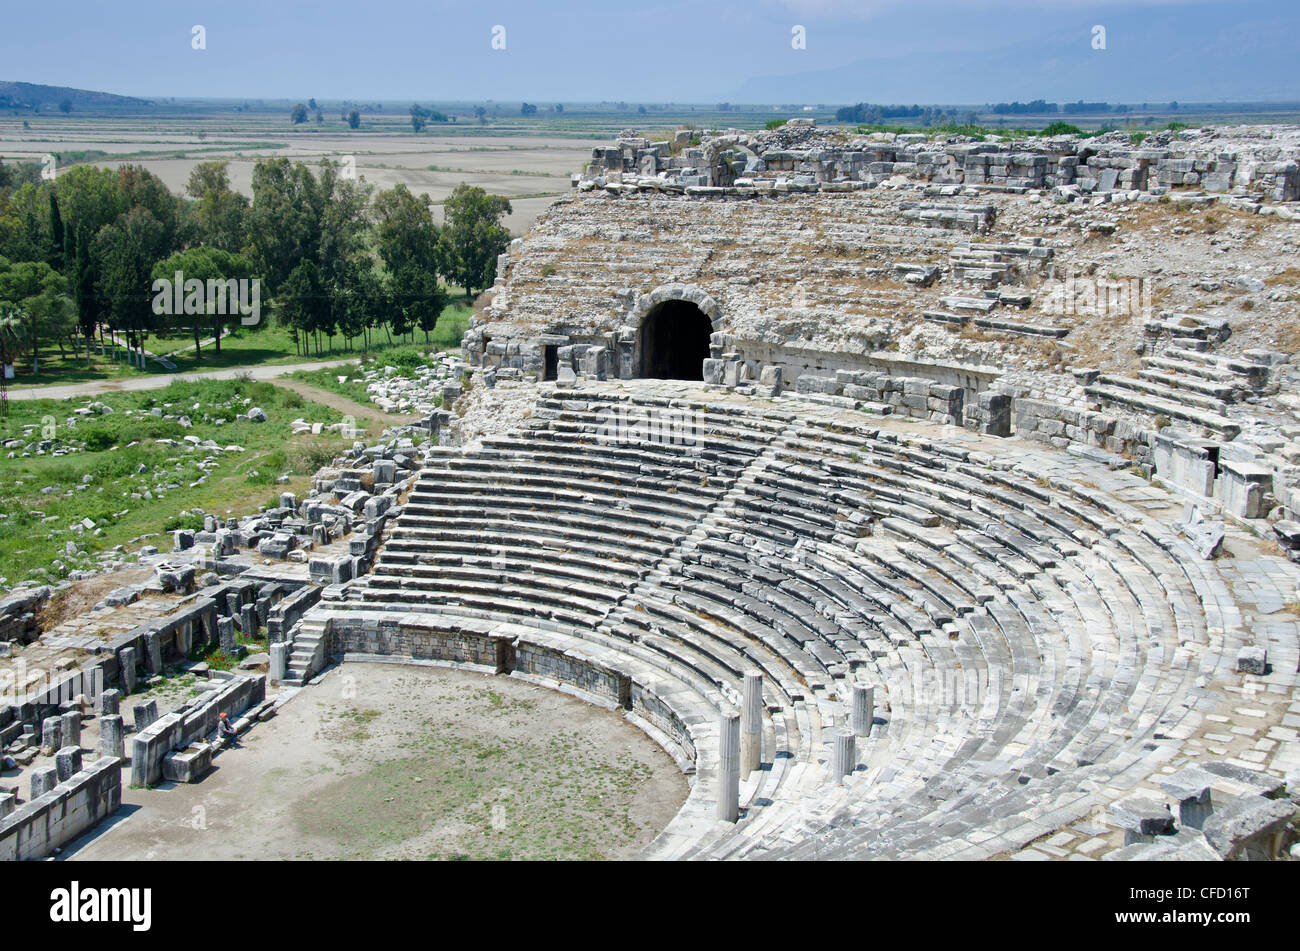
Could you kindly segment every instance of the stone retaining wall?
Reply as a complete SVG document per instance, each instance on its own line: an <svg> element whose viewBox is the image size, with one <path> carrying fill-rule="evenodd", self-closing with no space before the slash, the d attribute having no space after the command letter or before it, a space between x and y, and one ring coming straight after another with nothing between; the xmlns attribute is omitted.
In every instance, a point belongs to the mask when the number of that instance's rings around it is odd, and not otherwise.
<svg viewBox="0 0 1300 951"><path fill-rule="evenodd" d="M1111 415L1040 400L1020 397L1012 401L1015 434L1047 443L1064 450L1072 444L1095 448L1130 457L1139 465L1152 466L1156 431L1146 429Z"/></svg>
<svg viewBox="0 0 1300 951"><path fill-rule="evenodd" d="M286 640L288 633L301 619L304 613L320 600L322 587L308 584L282 599L272 610L266 621L269 644Z"/></svg>
<svg viewBox="0 0 1300 951"><path fill-rule="evenodd" d="M171 752L216 732L219 714L225 712L233 721L241 713L265 700L266 677L234 675L227 685L218 689L183 713L174 712L161 717L148 727L136 734L132 741L131 766L131 781L133 786L146 787L157 784L162 779L163 759Z"/></svg>
<svg viewBox="0 0 1300 951"><path fill-rule="evenodd" d="M646 684L639 684L617 666L581 649L575 649L567 638L557 636L554 644L545 632L512 627L498 632L470 631L452 627L436 628L437 618L427 616L415 623L396 615L391 618L361 617L351 611L329 615L329 653L337 658L360 657L379 660L384 658L440 661L481 671L519 675L572 688L586 696L626 710L661 734L654 739L672 744L667 750L679 763L694 764L695 745L686 722Z"/></svg>
<svg viewBox="0 0 1300 951"><path fill-rule="evenodd" d="M114 757L102 757L47 793L32 800L0 820L0 861L33 860L45 858L115 812L121 806L121 769Z"/></svg>
<svg viewBox="0 0 1300 951"><path fill-rule="evenodd" d="M40 632L37 622L36 614L44 605L51 595L52 590L48 585L16 591L0 600L0 642L13 641L24 644L38 637Z"/></svg>

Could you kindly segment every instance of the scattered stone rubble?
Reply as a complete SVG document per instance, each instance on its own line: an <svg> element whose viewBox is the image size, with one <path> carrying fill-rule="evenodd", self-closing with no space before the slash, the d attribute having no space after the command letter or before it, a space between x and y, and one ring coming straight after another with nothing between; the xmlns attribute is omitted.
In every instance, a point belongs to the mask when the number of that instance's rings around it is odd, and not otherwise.
<svg viewBox="0 0 1300 951"><path fill-rule="evenodd" d="M26 800L0 790L0 858L41 858L73 839L120 805L120 763L130 758L132 783L197 782L208 772L219 747L214 743L217 713L228 712L238 732L274 712L292 691L266 699L266 684L302 685L310 657L302 619L324 591L367 571L386 524L401 511L400 503L450 415L433 408L420 424L390 428L373 445L360 442L317 473L305 499L283 492L277 505L238 519L187 512L204 520L201 530L175 529L169 553L148 545L140 550L137 564L154 577L108 590L86 618L74 618L50 633L40 631L38 615L54 594L69 591L74 580L51 586L22 585L0 601L0 659L18 665L0 669L0 752L30 776ZM117 708L121 696L160 681L169 664L198 676L201 695L160 716L153 702L135 707L132 727L123 723ZM191 657L203 645L218 646L226 656L240 661L240 674L216 671ZM97 759L83 758L80 728L83 722L98 729ZM247 656L238 636L268 637L269 653ZM430 374L428 389L444 390L448 379ZM247 417L255 422L266 415L254 406Z"/></svg>
<svg viewBox="0 0 1300 951"><path fill-rule="evenodd" d="M395 368L386 367L381 370L366 370L363 375L371 401L387 413L418 413L427 420L428 416L442 407L451 405L462 393L462 379L471 367L457 354L443 352L436 355L433 364L416 366L411 376L398 375Z"/></svg>
<svg viewBox="0 0 1300 951"><path fill-rule="evenodd" d="M1196 766L1188 766L1161 779L1160 786L1170 800L1132 799L1112 805L1112 811L1125 833L1125 848L1105 856L1111 861L1201 861L1244 860L1271 861L1286 857L1300 836L1294 821L1300 810L1300 786L1227 762L1210 761Z"/></svg>
<svg viewBox="0 0 1300 951"><path fill-rule="evenodd" d="M572 181L579 190L655 190L700 196L832 191L868 188L899 179L918 180L952 188L948 194L959 194L961 185L1021 194L1030 189L1049 189L1064 202L1097 193L1136 192L1158 197L1174 187L1199 186L1211 194L1229 194L1286 203L1300 199L1300 135L1294 127L1264 126L1156 131L1135 145L1128 133L1116 132L1088 138L1067 135L981 142L973 137L884 133L858 134L817 128L813 119L795 118L775 131L750 133L727 131L701 134L698 145L690 145L692 132L678 132L673 140L654 142L629 132L609 146L594 148L592 162Z"/></svg>

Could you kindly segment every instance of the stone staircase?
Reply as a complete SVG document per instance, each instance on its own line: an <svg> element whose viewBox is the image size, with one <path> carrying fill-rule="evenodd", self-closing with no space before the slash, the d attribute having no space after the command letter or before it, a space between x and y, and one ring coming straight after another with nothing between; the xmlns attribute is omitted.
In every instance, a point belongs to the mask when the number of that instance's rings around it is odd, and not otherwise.
<svg viewBox="0 0 1300 951"><path fill-rule="evenodd" d="M323 668L326 656L326 644L328 631L326 618L307 616L291 631L290 650L284 684L288 686L302 686Z"/></svg>
<svg viewBox="0 0 1300 951"><path fill-rule="evenodd" d="M1142 357L1142 368L1135 377L1102 373L1084 387L1086 395L1101 404L1152 418L1159 416L1198 427L1218 437L1233 439L1241 432L1241 424L1230 417L1230 406L1259 394L1269 383L1271 356L1264 351L1252 351L1244 358L1211 353L1212 346L1230 337L1231 329L1224 319L1185 314L1164 314L1159 321L1147 321L1148 338L1167 341L1162 349Z"/></svg>

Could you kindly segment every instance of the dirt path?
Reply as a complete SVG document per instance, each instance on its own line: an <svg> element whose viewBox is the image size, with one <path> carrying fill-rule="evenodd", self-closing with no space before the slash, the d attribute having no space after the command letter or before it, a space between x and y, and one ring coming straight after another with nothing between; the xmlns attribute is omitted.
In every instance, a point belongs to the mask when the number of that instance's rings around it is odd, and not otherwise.
<svg viewBox="0 0 1300 951"><path fill-rule="evenodd" d="M233 379L245 374L256 380L268 380L300 370L306 371L339 366L356 362L358 357L305 363L242 367L182 374L157 374L113 380L91 381L68 385L16 388L10 389L8 395L9 400L40 399L60 399L111 392L133 391L163 388L172 382L203 379Z"/></svg>
<svg viewBox="0 0 1300 951"><path fill-rule="evenodd" d="M678 811L690 787L668 754L618 713L524 681L443 668L353 663L332 669L320 684L301 691L271 720L255 725L240 748L220 753L210 774L198 784L123 789L123 808L116 816L64 850L63 858L102 860L179 859L615 859L632 857L649 843Z"/></svg>
<svg viewBox="0 0 1300 951"><path fill-rule="evenodd" d="M285 379L276 381L278 385L293 390L305 398L355 417L359 420L363 418L377 419L384 425L411 423L418 418L417 414L396 414L383 411L373 404L363 404L341 395L298 380Z"/></svg>

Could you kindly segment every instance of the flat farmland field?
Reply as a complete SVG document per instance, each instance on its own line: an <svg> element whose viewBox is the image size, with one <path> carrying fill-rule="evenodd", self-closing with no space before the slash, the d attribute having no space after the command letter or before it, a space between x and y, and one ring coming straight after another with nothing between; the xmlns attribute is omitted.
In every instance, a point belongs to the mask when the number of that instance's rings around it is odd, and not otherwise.
<svg viewBox="0 0 1300 951"><path fill-rule="evenodd" d="M441 204L462 181L510 199L514 209L504 222L513 234L524 234L552 201L570 189L570 176L589 161L592 147L618 134L617 124L606 133L514 130L504 134L462 124L434 124L418 135L398 117L367 118L360 129L351 132L336 116L319 126L312 122L295 127L284 117L232 113L200 116L120 117L34 116L26 129L21 119L0 117L0 158L7 162L42 160L47 153L55 156L60 170L81 162L114 169L127 161L147 168L176 193L183 193L193 167L203 161L226 160L232 188L250 195L254 163L260 158L283 156L312 165L326 159L355 161L357 174L380 190L404 183L413 193L429 195L435 203L434 220L441 220Z"/></svg>

